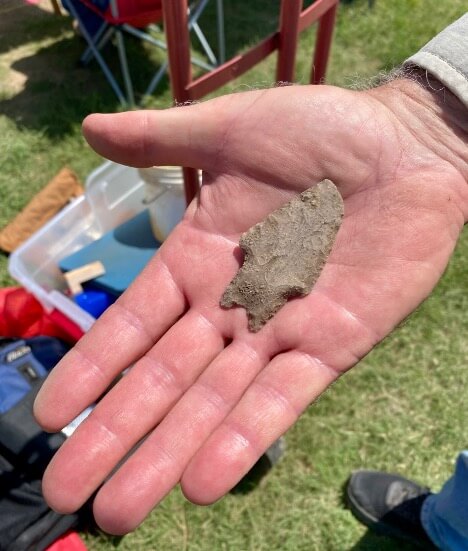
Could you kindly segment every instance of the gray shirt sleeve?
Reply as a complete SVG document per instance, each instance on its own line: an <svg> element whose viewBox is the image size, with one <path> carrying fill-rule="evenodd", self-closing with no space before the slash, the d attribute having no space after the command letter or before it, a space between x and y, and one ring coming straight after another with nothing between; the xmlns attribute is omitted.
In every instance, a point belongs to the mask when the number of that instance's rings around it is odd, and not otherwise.
<svg viewBox="0 0 468 551"><path fill-rule="evenodd" d="M406 65L416 65L428 71L440 81L468 107L468 13L467 13L445 29L424 46L420 51L412 56L403 63Z"/></svg>

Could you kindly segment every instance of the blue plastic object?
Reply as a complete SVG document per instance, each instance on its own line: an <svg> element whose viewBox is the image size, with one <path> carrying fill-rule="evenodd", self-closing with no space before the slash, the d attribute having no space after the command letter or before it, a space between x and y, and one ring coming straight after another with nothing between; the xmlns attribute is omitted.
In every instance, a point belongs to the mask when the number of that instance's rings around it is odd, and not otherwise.
<svg viewBox="0 0 468 551"><path fill-rule="evenodd" d="M86 289L86 290L78 294L74 297L76 303L84 310L97 319L115 300L115 296L109 294L104 291L95 289Z"/></svg>

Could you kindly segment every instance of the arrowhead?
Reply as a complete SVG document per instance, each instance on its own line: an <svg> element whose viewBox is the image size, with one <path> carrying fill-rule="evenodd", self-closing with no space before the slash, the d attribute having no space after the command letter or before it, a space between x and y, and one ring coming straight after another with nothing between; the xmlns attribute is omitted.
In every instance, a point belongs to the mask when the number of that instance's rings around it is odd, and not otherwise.
<svg viewBox="0 0 468 551"><path fill-rule="evenodd" d="M244 263L225 291L220 302L221 306L228 308L238 304L247 310L250 331L257 332L291 297L308 295L319 276L331 249L342 220L344 207L342 198L335 185L329 180L323 180L269 215L261 222L255 225L242 235L239 243L244 252Z"/></svg>

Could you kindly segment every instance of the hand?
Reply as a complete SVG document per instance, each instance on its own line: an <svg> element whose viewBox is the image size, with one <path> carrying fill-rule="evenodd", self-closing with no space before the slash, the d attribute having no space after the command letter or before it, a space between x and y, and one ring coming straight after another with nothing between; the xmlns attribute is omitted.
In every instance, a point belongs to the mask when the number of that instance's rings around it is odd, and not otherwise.
<svg viewBox="0 0 468 551"><path fill-rule="evenodd" d="M187 498L198 504L210 504L225 494L250 469L259 457L333 381L361 359L430 293L443 272L468 214L466 147L462 133L442 117L436 99L417 83L402 79L372 91L354 92L326 86L281 88L230 95L200 104L167 110L90 116L84 123L84 134L95 150L113 160L133 166L180 165L203 168L203 187L185 216L137 280L78 343L48 378L34 406L37 419L48 430L57 431L102 394L117 375L134 363L132 370L100 401L94 411L54 457L42 481L45 497L52 508L65 513L77 509L103 483L94 500L94 514L99 525L108 532L121 534L134 529L179 481ZM345 201L345 216L330 258L312 292L306 297L289 301L258 334L249 333L245 309L220 309L219 298L239 267L237 244L240 234L298 193L326 177L336 182ZM146 439L109 479L109 473L145 435Z"/></svg>

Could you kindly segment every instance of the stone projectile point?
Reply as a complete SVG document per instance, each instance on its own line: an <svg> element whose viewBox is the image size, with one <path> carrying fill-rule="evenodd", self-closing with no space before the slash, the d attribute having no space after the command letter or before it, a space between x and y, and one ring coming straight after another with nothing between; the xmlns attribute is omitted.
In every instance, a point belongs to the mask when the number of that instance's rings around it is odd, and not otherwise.
<svg viewBox="0 0 468 551"><path fill-rule="evenodd" d="M221 306L228 308L238 304L247 310L250 331L257 332L291 297L308 295L317 280L329 254L342 220L344 207L342 198L334 184L329 180L323 180L269 215L261 222L255 225L242 235L239 243L244 253L244 263L225 291L220 302Z"/></svg>

